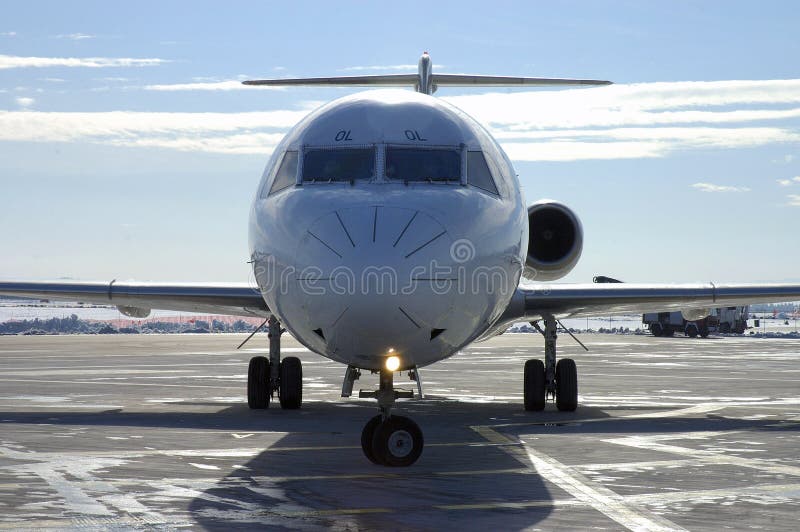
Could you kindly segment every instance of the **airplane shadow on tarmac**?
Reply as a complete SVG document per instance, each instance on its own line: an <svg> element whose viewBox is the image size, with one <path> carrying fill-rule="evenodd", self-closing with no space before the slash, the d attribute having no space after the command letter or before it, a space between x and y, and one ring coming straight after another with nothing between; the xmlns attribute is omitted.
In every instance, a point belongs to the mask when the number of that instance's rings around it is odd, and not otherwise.
<svg viewBox="0 0 800 532"><path fill-rule="evenodd" d="M362 454L359 437L364 423L376 412L372 402L308 402L298 411L282 411L276 404L268 411L249 410L245 405L218 404L224 407L215 412L127 412L123 410L96 412L0 412L0 418L14 423L149 428L180 428L184 430L220 431L221 438L214 437L204 445L187 439L187 447L201 450L210 445L218 451L221 441L232 447L264 447L263 435L257 434L245 440L225 440L226 432L270 431L283 434L246 463L230 470L192 499L188 507L191 518L204 529L268 527L272 529L376 529L491 529L502 519L504 530L522 529L536 524L552 512L554 497L531 465L522 463L506 449L516 444L520 434L599 435L745 430L768 431L800 430L798 424L777 425L775 420L747 420L715 416L614 419L614 408L581 407L576 413L559 413L550 404L545 412L525 413L517 403L466 403L433 396L421 401L402 402L398 411L415 419L423 430L426 443L422 458L409 468L388 468L371 464ZM511 441L507 443L490 442L470 427L500 425L495 429ZM510 508L508 503L525 503L518 508ZM169 405L179 410L181 402ZM570 498L561 492L557 498Z"/></svg>

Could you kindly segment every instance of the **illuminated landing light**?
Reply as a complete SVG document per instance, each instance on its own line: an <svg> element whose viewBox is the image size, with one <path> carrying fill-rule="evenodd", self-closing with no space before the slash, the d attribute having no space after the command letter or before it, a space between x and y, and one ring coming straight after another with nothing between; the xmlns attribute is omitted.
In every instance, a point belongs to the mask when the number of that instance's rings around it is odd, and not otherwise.
<svg viewBox="0 0 800 532"><path fill-rule="evenodd" d="M385 366L388 371L394 372L398 370L401 364L400 357L392 355L388 357L385 362Z"/></svg>

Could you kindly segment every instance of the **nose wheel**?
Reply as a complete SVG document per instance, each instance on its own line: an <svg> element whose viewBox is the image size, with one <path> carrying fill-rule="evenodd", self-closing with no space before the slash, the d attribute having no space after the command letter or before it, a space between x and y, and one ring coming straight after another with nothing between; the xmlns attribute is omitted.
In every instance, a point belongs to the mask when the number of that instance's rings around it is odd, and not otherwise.
<svg viewBox="0 0 800 532"><path fill-rule="evenodd" d="M380 389L375 392L360 392L359 397L373 397L377 399L381 413L370 419L362 430L361 441L362 450L367 458L374 464L392 467L405 467L414 464L423 452L424 440L422 432L418 425L408 417L391 414L391 410L397 398L413 398L413 391L407 391L395 390L393 386L393 373L383 368L380 373Z"/></svg>
<svg viewBox="0 0 800 532"><path fill-rule="evenodd" d="M414 421L404 416L393 415L384 420L382 415L376 415L366 424L362 432L361 443L364 454L373 464L395 467L405 467L414 464L422 453L424 442L422 431Z"/></svg>

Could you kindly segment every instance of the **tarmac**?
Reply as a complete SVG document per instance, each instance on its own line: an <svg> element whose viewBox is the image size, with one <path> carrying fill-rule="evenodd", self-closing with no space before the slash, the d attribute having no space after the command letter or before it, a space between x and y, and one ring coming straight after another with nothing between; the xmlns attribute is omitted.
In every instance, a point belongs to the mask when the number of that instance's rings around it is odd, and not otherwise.
<svg viewBox="0 0 800 532"><path fill-rule="evenodd" d="M275 404L267 411L250 411L244 402L248 358L266 350L266 335L259 335L237 352L240 335L88 336L0 337L0 529L163 530L181 529L358 530L719 530L723 529L798 530L800 522L800 340L723 337L704 339L588 334L579 336L591 351L585 352L565 334L559 337L560 356L574 358L578 364L580 405L575 413L559 413L551 403L543 413L523 412L522 370L525 359L542 356L542 338L535 334L508 334L483 343L421 371L427 397L400 402L400 411L418 422L425 434L425 449L418 463L406 469L387 468L370 464L360 451L360 429L377 411L373 401L339 397L344 367L311 353L284 335L283 354L301 357L304 365L304 405L300 411L283 411ZM377 376L365 373L355 388L376 388ZM396 386L414 389L414 382L396 378Z"/></svg>

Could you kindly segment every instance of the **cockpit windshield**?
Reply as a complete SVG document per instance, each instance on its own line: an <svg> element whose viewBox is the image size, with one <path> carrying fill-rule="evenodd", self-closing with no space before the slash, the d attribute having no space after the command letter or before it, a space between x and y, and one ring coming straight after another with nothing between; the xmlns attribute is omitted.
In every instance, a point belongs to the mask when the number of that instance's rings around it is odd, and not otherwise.
<svg viewBox="0 0 800 532"><path fill-rule="evenodd" d="M302 173L304 182L350 182L360 180L372 180L375 175L375 148L361 149L351 148L353 149L308 149L304 151L303 166Z"/></svg>
<svg viewBox="0 0 800 532"><path fill-rule="evenodd" d="M446 148L438 149L423 149L392 147L387 147L386 151L385 174L387 179L392 180L426 182L448 182L459 183L461 179L461 154L459 150Z"/></svg>

